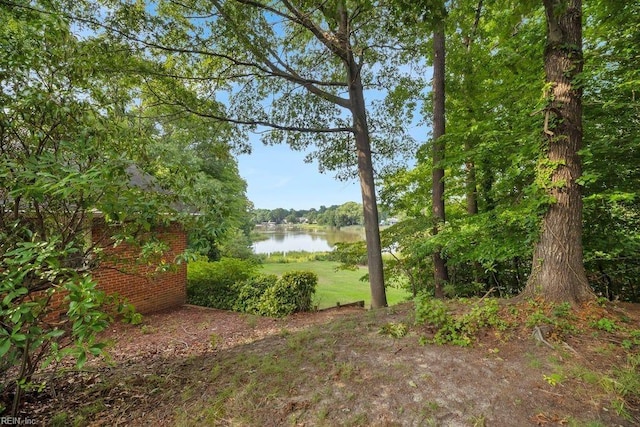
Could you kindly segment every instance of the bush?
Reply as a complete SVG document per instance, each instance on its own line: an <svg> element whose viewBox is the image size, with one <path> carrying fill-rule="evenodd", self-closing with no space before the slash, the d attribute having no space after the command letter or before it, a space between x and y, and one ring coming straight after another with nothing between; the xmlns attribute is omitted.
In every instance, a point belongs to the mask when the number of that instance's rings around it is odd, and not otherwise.
<svg viewBox="0 0 640 427"><path fill-rule="evenodd" d="M425 342L433 342L439 344L445 344L450 343L454 345L463 346L471 345L480 329L487 327L494 327L503 331L509 325L500 318L498 300L494 299L479 300L473 304L469 312L461 314L451 313L445 301L432 298L424 293L415 298L415 321L417 325L427 324L436 330L432 340L421 339Z"/></svg>
<svg viewBox="0 0 640 427"><path fill-rule="evenodd" d="M54 265L56 252L49 252L50 246L36 245L31 248L25 248L10 254L23 256L5 260L8 269L0 269L0 319L0 402L0 416L9 408L11 416L17 416L22 397L25 393L43 388L47 381L33 382L33 375L38 369L47 367L50 363L59 361L68 356L75 358L78 369L86 363L88 354L100 355L105 345L96 341L96 335L107 327L110 317L100 310L106 294L96 288L96 283L87 275L81 276L71 271L64 272L71 277L63 278L63 270ZM40 293L30 291L23 278L25 270L32 274L41 271L51 274L59 274L60 287L51 287ZM66 309L66 315L53 323L49 317L57 308L52 302L55 292L68 291L60 307ZM28 262L24 262L28 254L34 257ZM39 263L37 256L47 255Z"/></svg>
<svg viewBox="0 0 640 427"><path fill-rule="evenodd" d="M266 288L259 301L256 314L274 317L283 317L298 312L311 310L311 303L318 279L316 274L312 272L298 271L286 272L272 285Z"/></svg>
<svg viewBox="0 0 640 427"><path fill-rule="evenodd" d="M295 313L295 304L292 300L290 291L282 282L278 281L275 285L267 289L260 300L258 308L258 314L271 317L283 317Z"/></svg>
<svg viewBox="0 0 640 427"><path fill-rule="evenodd" d="M233 309L238 296L239 289L236 283L246 281L256 274L257 267L255 262L231 258L223 258L216 262L197 261L189 263L187 277L187 302L196 305L229 310Z"/></svg>
<svg viewBox="0 0 640 427"><path fill-rule="evenodd" d="M231 310L267 316L282 317L296 312L310 311L312 307L312 298L316 289L318 278L315 273L306 271L293 271L285 273L279 278L274 275L256 274L257 267L255 263L250 261L228 258L224 258L217 262L195 261L188 265L187 302L192 304L227 310Z"/></svg>
<svg viewBox="0 0 640 427"><path fill-rule="evenodd" d="M274 286L279 278L275 275L267 275L261 274L242 282L235 284L238 291L236 300L233 306L233 310L254 314L260 314L260 302L263 295L269 288Z"/></svg>
<svg viewBox="0 0 640 427"><path fill-rule="evenodd" d="M295 311L297 312L310 311L312 307L312 298L315 293L318 280L316 273L308 271L291 271L283 274L279 281L282 285L291 290L292 301L296 307Z"/></svg>
<svg viewBox="0 0 640 427"><path fill-rule="evenodd" d="M316 273L305 271L291 271L283 274L274 285L266 289L261 298L258 308L259 314L266 316L279 317L283 317L301 311L309 311L311 308L312 295L314 294L318 279Z"/></svg>
<svg viewBox="0 0 640 427"><path fill-rule="evenodd" d="M436 328L440 328L451 322L452 317L448 307L443 300L433 298L429 295L425 293L422 293L415 298L415 323L418 325L426 324L434 326Z"/></svg>

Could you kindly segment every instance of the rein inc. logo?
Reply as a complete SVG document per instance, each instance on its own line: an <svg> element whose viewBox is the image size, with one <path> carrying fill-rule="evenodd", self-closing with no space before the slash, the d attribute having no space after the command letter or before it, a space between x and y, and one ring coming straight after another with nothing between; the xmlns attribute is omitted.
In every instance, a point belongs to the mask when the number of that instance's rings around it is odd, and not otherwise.
<svg viewBox="0 0 640 427"><path fill-rule="evenodd" d="M19 417L0 417L0 426L3 425L37 425L37 423L35 419Z"/></svg>

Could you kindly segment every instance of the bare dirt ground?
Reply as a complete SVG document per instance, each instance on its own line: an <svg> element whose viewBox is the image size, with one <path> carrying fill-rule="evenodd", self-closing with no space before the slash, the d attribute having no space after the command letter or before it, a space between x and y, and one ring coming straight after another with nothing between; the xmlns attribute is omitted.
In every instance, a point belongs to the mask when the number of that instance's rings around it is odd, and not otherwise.
<svg viewBox="0 0 640 427"><path fill-rule="evenodd" d="M102 337L112 343L109 360L94 360L80 373L60 365L49 379L49 385L42 393L29 395L22 414L47 425L217 425L262 426L266 425L459 426L526 426L530 425L621 426L640 425L639 402L633 398L621 402L615 387L615 373L624 367L629 353L638 353L638 347L623 351L621 337L614 332L590 331L561 336L552 333L546 337L553 348L531 339L531 329L521 325L506 331L483 330L472 348L419 343L419 338L430 333L425 327L413 326L413 306L409 303L388 309L371 311L351 308L296 315L280 320L187 306L176 310L145 316L142 325L116 324ZM640 305L623 304L600 311L593 309L583 316L585 324L603 316L640 329ZM385 325L408 325L408 334L398 339L379 333ZM621 404L628 411L625 419L616 410Z"/></svg>

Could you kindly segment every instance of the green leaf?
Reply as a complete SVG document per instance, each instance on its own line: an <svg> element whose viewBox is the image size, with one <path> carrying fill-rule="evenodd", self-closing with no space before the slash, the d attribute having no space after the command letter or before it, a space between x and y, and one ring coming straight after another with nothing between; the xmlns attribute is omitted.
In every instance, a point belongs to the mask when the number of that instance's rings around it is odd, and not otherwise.
<svg viewBox="0 0 640 427"><path fill-rule="evenodd" d="M11 340L7 337L2 337L4 338L0 338L0 357L3 357L9 350L11 346Z"/></svg>
<svg viewBox="0 0 640 427"><path fill-rule="evenodd" d="M11 335L12 340L17 343L22 343L26 341L27 340L27 336L25 334L17 333L16 333Z"/></svg>
<svg viewBox="0 0 640 427"><path fill-rule="evenodd" d="M95 356L98 356L103 353L106 343L96 343L89 347L89 351Z"/></svg>
<svg viewBox="0 0 640 427"><path fill-rule="evenodd" d="M87 355L85 351L81 349L77 356L76 361L76 366L78 369L82 369L82 368L85 364L87 360Z"/></svg>

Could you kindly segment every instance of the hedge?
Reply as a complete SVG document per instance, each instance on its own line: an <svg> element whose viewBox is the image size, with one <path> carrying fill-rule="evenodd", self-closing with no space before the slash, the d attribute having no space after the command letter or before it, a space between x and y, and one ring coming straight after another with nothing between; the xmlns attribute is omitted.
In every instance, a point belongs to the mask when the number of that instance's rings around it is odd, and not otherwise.
<svg viewBox="0 0 640 427"><path fill-rule="evenodd" d="M225 258L216 262L197 261L190 263L188 269L187 302L196 305L228 310L232 310L266 316L281 317L297 312L308 311L312 310L312 299L317 287L318 278L315 273L307 271L293 271L284 273L280 278L274 275L256 274L257 267L253 262L236 259Z"/></svg>
<svg viewBox="0 0 640 427"><path fill-rule="evenodd" d="M191 304L227 310L232 310L234 304L238 297L238 290L235 283L247 280L255 275L257 271L257 266L254 262L232 258L223 258L219 261L214 262L198 261L189 263L187 271L187 302Z"/></svg>

